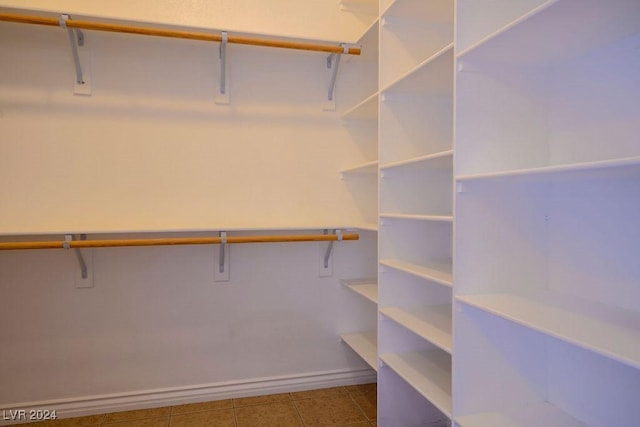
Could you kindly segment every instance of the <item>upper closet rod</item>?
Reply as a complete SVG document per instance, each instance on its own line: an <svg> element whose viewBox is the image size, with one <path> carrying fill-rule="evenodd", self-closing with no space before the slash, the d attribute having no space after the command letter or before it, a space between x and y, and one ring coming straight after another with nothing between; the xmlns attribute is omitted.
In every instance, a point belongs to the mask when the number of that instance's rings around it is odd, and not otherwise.
<svg viewBox="0 0 640 427"><path fill-rule="evenodd" d="M211 237L195 238L165 238L143 239L124 239L90 240L52 241L28 242L0 242L0 250L43 249L57 249L108 247L141 246L180 245L211 244L221 244L224 238L226 244L243 243L265 243L288 242L326 241L349 240L359 240L359 234L355 233L350 233L344 234L340 233L338 234L322 234L288 235L248 236Z"/></svg>
<svg viewBox="0 0 640 427"><path fill-rule="evenodd" d="M197 40L217 42L222 42L222 35L203 32L176 30L130 25L104 23L93 21L69 19L66 23L67 27L71 28L126 33ZM277 40L254 37L233 35L229 34L227 42L231 43L262 46L325 52L343 54L360 55L361 51L360 47L352 46ZM0 13L0 21L56 26L60 26L59 18L54 17L36 16L20 14Z"/></svg>

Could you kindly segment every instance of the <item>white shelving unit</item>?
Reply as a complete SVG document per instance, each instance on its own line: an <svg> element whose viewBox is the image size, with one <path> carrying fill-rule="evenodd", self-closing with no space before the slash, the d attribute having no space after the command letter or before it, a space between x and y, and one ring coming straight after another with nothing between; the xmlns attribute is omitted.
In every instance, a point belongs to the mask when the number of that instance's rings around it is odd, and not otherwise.
<svg viewBox="0 0 640 427"><path fill-rule="evenodd" d="M416 352L395 354L391 353L381 355L379 359L408 383L445 415L450 418L452 411L451 378L451 359L447 357L438 351L428 351L424 352Z"/></svg>
<svg viewBox="0 0 640 427"><path fill-rule="evenodd" d="M356 44L362 45L362 56L348 58L340 68L339 91L337 101L343 124L351 136L353 143L361 154L361 161L345 166L340 173L362 214L362 223L358 226L359 230L378 232L378 192L377 183L379 171L378 150L378 105L379 101L378 82L379 33L378 2L374 0L343 0L340 4L342 10L370 23ZM365 361L374 370L378 371L378 358L376 320L372 314L371 330L346 333L340 335L341 340ZM377 311L378 291L377 281L375 277L362 279L347 279L341 280L342 285L360 297L364 304L374 304Z"/></svg>
<svg viewBox="0 0 640 427"><path fill-rule="evenodd" d="M346 164L340 173L361 214L362 224L359 228L364 230L377 231L378 194L377 181L379 168L378 155L378 112L379 94L378 90L379 22L377 14L377 2L368 1L342 2L343 10L356 13L366 11L362 18L372 21L356 44L362 45L362 56L350 58L340 67L340 79L337 98L338 110L341 111L342 123L349 133L354 144L362 158L354 164ZM368 15L373 10L374 14Z"/></svg>
<svg viewBox="0 0 640 427"><path fill-rule="evenodd" d="M447 353L451 354L452 350L452 328L451 305L445 304L446 305L427 306L410 309L406 309L395 307L386 307L380 309L380 313L384 316L396 322L417 335L443 350Z"/></svg>
<svg viewBox="0 0 640 427"><path fill-rule="evenodd" d="M381 57L380 68L380 86L385 87L392 82L452 42L453 38L453 8L450 0L397 0L386 6L382 4L380 44Z"/></svg>
<svg viewBox="0 0 640 427"><path fill-rule="evenodd" d="M377 336L377 330L361 332L340 334L340 338L345 343L370 366L377 371L378 367ZM369 303L374 303L377 308L378 298L378 287L376 279L343 279L341 282L343 286L357 294Z"/></svg>
<svg viewBox="0 0 640 427"><path fill-rule="evenodd" d="M640 142L637 137L640 127L638 71L640 67L640 3L632 0L476 1L457 0L455 166L457 185L455 208L455 299L453 415L458 426L573 426L636 425L640 416L637 399L640 394L640 269L636 256L640 251L640 223L636 220L640 205Z"/></svg>
<svg viewBox="0 0 640 427"><path fill-rule="evenodd" d="M376 279L359 279L355 280L342 280L342 284L356 293L362 296L375 304L379 303L378 302L378 287Z"/></svg>
<svg viewBox="0 0 640 427"><path fill-rule="evenodd" d="M341 339L356 353L366 361L372 369L378 371L377 339L377 330L360 333L344 334L340 335Z"/></svg>
<svg viewBox="0 0 640 427"><path fill-rule="evenodd" d="M433 265L429 266L423 266L410 263L401 260L391 259L383 259L378 262L382 266L388 267L426 280L431 282L440 284L449 287L453 287L453 280L451 264L442 264L437 266Z"/></svg>
<svg viewBox="0 0 640 427"><path fill-rule="evenodd" d="M379 138L379 223L379 351L382 364L379 373L379 425L417 425L446 426L452 417L451 372L452 330L452 302L453 164L453 79L454 75L453 28L454 0L383 0L380 5ZM387 402L382 402L385 396L404 396Z"/></svg>

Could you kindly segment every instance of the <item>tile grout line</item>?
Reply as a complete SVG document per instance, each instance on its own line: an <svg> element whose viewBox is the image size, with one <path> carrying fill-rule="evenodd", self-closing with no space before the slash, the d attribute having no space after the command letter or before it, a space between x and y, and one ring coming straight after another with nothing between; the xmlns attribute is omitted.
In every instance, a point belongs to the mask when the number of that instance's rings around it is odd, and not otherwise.
<svg viewBox="0 0 640 427"><path fill-rule="evenodd" d="M301 425L304 427L306 427L306 425L302 416L296 404L296 401L293 397L292 393L289 393L292 403L300 420Z"/></svg>
<svg viewBox="0 0 640 427"><path fill-rule="evenodd" d="M238 427L237 415L236 410L235 401L232 400L232 408L234 423L234 427Z"/></svg>
<svg viewBox="0 0 640 427"><path fill-rule="evenodd" d="M372 420L369 419L369 418L360 405L353 397L353 395L349 392L347 390L347 394L348 394L350 398L361 412L364 416L367 422L370 424Z"/></svg>

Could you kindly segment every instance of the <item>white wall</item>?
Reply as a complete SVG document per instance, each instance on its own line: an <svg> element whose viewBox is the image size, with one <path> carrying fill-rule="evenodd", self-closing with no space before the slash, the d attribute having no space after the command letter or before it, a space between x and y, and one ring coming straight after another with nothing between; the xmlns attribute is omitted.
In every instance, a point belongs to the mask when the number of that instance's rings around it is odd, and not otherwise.
<svg viewBox="0 0 640 427"><path fill-rule="evenodd" d="M319 252L326 248L326 243L239 245L231 247L230 281L214 283L213 274L217 260L215 247L206 246L94 249L94 288L75 289L72 280L78 268L74 253L57 250L0 253L0 286L4 301L0 316L0 340L3 344L0 354L0 408L17 403L65 399L82 401L88 397L121 393L141 393L159 389L252 381L275 377L313 375L328 371L359 371L367 368L363 361L338 340L338 334L366 329L375 318L375 308L338 283L339 277L361 277L375 268L375 236L363 234L361 241L336 244L334 256L334 276L318 278ZM240 390L251 394L252 386ZM297 387L305 388L304 379Z"/></svg>
<svg viewBox="0 0 640 427"><path fill-rule="evenodd" d="M329 80L324 54L233 45L229 48L231 105L216 105L213 101L219 82L218 44L87 32L87 45L92 55L92 96L73 96L75 74L66 32L56 28L2 23L0 55L7 60L0 63L0 98L1 120L5 142L0 145L0 202L3 213L0 223L0 233L80 231L112 231L151 229L274 227L354 224L360 214L337 171L359 153L335 112L322 112Z"/></svg>
<svg viewBox="0 0 640 427"><path fill-rule="evenodd" d="M87 32L87 43L92 53L92 97L73 96L74 73L66 33L56 28L0 23L0 180L0 235L51 234L69 232L302 227L348 225L360 222L359 210L338 172L362 156L336 112L322 112L329 77L324 54L235 46L229 47L231 105L213 104L218 78L217 45L194 42ZM369 375L366 365L337 339L339 333L375 327L375 308L340 287L337 279L376 275L376 237L364 231L361 241L336 244L333 277L318 278L318 259L326 244L312 243L232 246L230 283L214 283L215 247L177 247L94 249L95 288L75 289L72 281L78 267L72 251L0 252L0 291L5 301L0 316L0 407L59 399L76 403L81 413L86 397L211 385L238 385L267 378L301 377L295 387L306 388L305 377L328 372ZM256 384L237 389L246 394L260 392ZM172 16L165 8L156 13Z"/></svg>

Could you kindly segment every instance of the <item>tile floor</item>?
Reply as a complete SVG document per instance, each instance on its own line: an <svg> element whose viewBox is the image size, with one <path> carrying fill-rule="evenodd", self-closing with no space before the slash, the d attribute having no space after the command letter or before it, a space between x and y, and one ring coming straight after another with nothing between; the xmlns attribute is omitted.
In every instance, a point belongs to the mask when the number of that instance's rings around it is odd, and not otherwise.
<svg viewBox="0 0 640 427"><path fill-rule="evenodd" d="M309 426L360 427L377 427L376 416L377 406L376 402L377 384L368 384L330 388L308 391L224 400L175 406L115 413L35 423L30 425L36 427L163 427L209 426L222 427L305 427Z"/></svg>

